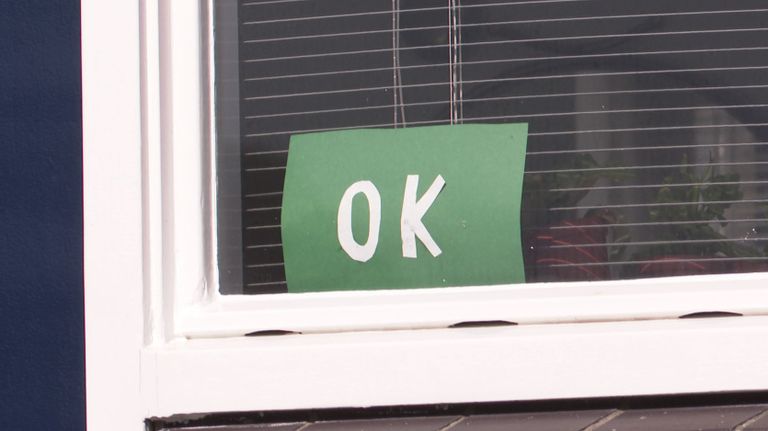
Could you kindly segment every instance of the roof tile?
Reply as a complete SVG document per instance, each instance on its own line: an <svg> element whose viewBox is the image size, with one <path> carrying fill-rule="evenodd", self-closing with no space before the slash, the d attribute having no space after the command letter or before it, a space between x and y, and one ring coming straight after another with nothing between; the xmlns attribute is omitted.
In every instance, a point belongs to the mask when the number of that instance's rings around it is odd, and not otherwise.
<svg viewBox="0 0 768 431"><path fill-rule="evenodd" d="M630 410L597 428L596 431L647 431L651 430L662 431L730 431L740 424L764 410L765 406L720 406L718 407L704 407L644 410Z"/></svg>
<svg viewBox="0 0 768 431"><path fill-rule="evenodd" d="M591 411L567 411L549 412L506 414L484 415L470 416L451 430L460 431L468 430L475 431L579 431L610 414L612 410L595 410Z"/></svg>
<svg viewBox="0 0 768 431"><path fill-rule="evenodd" d="M440 430L459 419L458 415L450 417L427 417L405 418L390 418L366 420L331 421L314 423L303 430L310 431L436 431Z"/></svg>

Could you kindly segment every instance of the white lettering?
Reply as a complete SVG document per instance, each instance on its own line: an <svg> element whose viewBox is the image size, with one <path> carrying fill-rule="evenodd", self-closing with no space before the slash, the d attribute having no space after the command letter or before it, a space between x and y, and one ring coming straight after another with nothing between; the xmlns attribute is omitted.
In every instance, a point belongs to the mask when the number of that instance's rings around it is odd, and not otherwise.
<svg viewBox="0 0 768 431"><path fill-rule="evenodd" d="M430 187L417 202L416 195L418 187L419 175L408 175L406 181L401 219L401 228L402 250L404 257L413 258L417 258L416 237L421 241L432 255L436 257L442 253L440 248L431 236L422 222L422 218L429 209L444 186L445 181L441 175L438 175Z"/></svg>
<svg viewBox="0 0 768 431"><path fill-rule="evenodd" d="M338 216L337 233L339 242L342 248L352 259L362 262L366 262L371 259L374 254L378 243L381 217L381 200L379 192L373 183L369 181L358 181L350 186L345 192L341 200L338 211ZM369 207L369 225L368 238L365 244L361 245L355 241L352 231L352 203L355 196L360 193L363 193L367 199Z"/></svg>

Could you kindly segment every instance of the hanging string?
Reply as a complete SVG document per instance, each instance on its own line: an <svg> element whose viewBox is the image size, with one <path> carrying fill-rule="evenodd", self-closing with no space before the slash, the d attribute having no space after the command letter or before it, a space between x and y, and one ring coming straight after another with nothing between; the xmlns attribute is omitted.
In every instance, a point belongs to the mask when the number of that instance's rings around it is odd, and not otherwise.
<svg viewBox="0 0 768 431"><path fill-rule="evenodd" d="M403 90L402 69L400 61L400 40L401 28L400 19L401 13L400 4L400 0L395 0L396 6L396 28L395 37L396 47L395 54L396 68L397 90L399 94L400 112L401 121L404 128L406 125L405 106Z"/></svg>
<svg viewBox="0 0 768 431"><path fill-rule="evenodd" d="M458 23L454 23L454 32L458 34L458 84L459 90L458 94L459 114L459 122L463 123L464 118L463 107L463 62L462 53L463 49L462 42L462 31L461 31L463 23L461 17L462 6L461 5L461 0L455 0L455 6L456 14L458 17Z"/></svg>
<svg viewBox="0 0 768 431"><path fill-rule="evenodd" d="M453 43L453 32L454 28L452 24L453 12L453 0L448 0L448 24L447 28L448 32L448 44L449 51L448 55L449 73L449 119L451 125L455 124L454 117L455 96L454 87L454 66Z"/></svg>
<svg viewBox="0 0 768 431"><path fill-rule="evenodd" d="M459 44L458 13L457 0L449 0L448 5L448 26L449 66L450 100L450 124L454 124L458 123L459 113L459 87L458 82Z"/></svg>
<svg viewBox="0 0 768 431"><path fill-rule="evenodd" d="M398 108L400 113L399 120L401 124L404 128L406 124L405 111L405 105L403 91L402 72L400 62L400 0L392 0L392 37L393 69L393 125L396 129L398 125Z"/></svg>
<svg viewBox="0 0 768 431"><path fill-rule="evenodd" d="M392 62L393 84L392 90L393 96L393 127L397 129L398 121L398 93L397 89L398 85L397 72L398 74L397 55L397 26L396 28L397 20L397 0L392 0Z"/></svg>

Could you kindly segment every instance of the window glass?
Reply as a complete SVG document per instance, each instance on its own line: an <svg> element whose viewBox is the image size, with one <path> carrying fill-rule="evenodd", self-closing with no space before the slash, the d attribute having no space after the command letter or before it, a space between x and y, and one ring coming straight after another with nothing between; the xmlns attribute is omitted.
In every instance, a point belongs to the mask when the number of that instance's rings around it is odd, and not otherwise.
<svg viewBox="0 0 768 431"><path fill-rule="evenodd" d="M523 196L522 229L527 282L619 279L768 270L768 44L768 10L764 0L533 0L273 0L215 2L219 248L223 293L260 294L286 292L280 229L281 198L290 135L303 132L357 128L397 128L439 124L527 122L529 129Z"/></svg>

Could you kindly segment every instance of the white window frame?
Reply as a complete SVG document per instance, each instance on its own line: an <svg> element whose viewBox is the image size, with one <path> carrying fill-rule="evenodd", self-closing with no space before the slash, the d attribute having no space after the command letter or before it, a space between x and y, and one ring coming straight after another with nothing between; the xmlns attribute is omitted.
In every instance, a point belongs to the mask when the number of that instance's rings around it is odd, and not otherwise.
<svg viewBox="0 0 768 431"><path fill-rule="evenodd" d="M129 0L118 2L83 0L82 13L86 338L88 429L138 430L145 418L198 413L619 396L757 390L768 390L768 344L757 342L768 338L768 273L684 277L591 283L558 283L371 292L335 292L295 295L223 296L216 293L214 181L210 72L209 0ZM446 329L458 322L499 320L519 323L513 327ZM683 314L721 310L745 315L733 318L677 320ZM246 332L284 330L303 333L284 337L242 337Z"/></svg>

